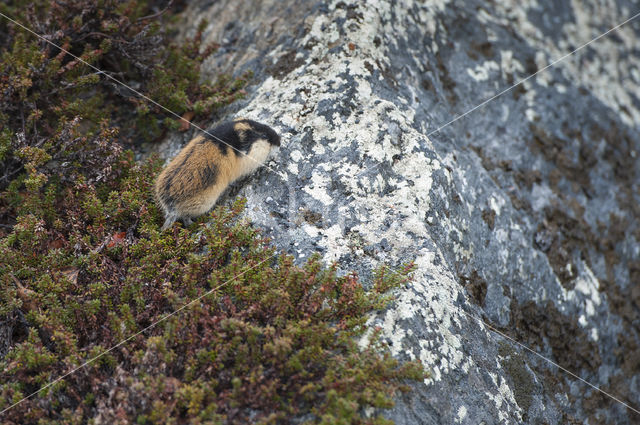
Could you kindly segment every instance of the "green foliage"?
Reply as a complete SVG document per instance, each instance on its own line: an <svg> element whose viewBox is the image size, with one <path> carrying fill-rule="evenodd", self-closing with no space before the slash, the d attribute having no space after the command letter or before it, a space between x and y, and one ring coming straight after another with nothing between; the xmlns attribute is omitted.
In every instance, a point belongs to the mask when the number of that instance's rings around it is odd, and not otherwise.
<svg viewBox="0 0 640 425"><path fill-rule="evenodd" d="M124 157L121 166L124 171L111 191L98 190L81 183L58 200L51 219L26 214L2 242L1 301L18 307L31 324L0 363L0 408L5 407L18 396L28 394L72 368L200 296L201 300L75 374L66 377L64 386L39 394L8 413L16 423L26 410L30 412L29 424L42 419L61 420L68 409L84 421L97 416L112 421L118 407L139 423L162 423L189 418L216 423L268 423L311 414L308 423L383 423L381 418L362 418L363 406L391 407L391 395L402 386L402 380L424 378L424 372L418 363L400 364L382 349L375 334L366 348L360 351L354 338L363 334L365 313L384 306L389 299L382 291L406 282L409 267L401 278L378 271L372 290L366 293L355 275L338 276L335 267L323 268L317 255L299 268L288 255L277 256L258 231L239 218L245 201L237 201L232 208L218 207L195 232L176 226L164 233L157 229L162 217L149 196L158 164L152 161L139 165ZM57 231L55 221L76 224ZM85 214L88 203L100 210Z"/></svg>
<svg viewBox="0 0 640 425"><path fill-rule="evenodd" d="M214 110L242 97L249 74L235 80L223 75L213 83L200 83L200 63L215 50L216 46L203 46L201 36L205 21L201 24L195 37L180 45L171 42L171 20L167 14L153 13L157 9L166 6L166 2L156 2L152 0L105 0L98 2L87 0L74 0L62 3L51 0L14 0L0 3L0 11L44 35L47 39L102 71L98 71L4 19L0 20L0 153L0 190L6 188L19 173L28 172L26 183L32 191L41 188L52 174L74 182L80 173L90 181L104 179L115 170L107 168L119 154L122 142L136 143L155 140L168 129L176 129L182 121L115 82L112 78L122 81L179 115L187 114L193 120L208 118ZM105 133L116 131L117 126L120 132L119 143L106 144L111 139Z"/></svg>
<svg viewBox="0 0 640 425"><path fill-rule="evenodd" d="M335 265L326 269L316 255L300 267L287 255L278 255L256 228L239 218L245 203L241 199L229 208L219 207L192 229L175 226L165 233L158 230L163 217L153 201L152 186L161 164L156 158L138 164L124 147L128 139L140 140L149 127L161 132L160 112L138 99L121 97L118 89L93 70L0 20L0 91L0 160L4 173L0 178L0 322L11 326L8 352L0 352L0 411L133 335L137 336L7 412L1 419L6 424L103 423L252 423L383 424L384 418L363 416L364 407L386 408L407 379L424 379L423 366L415 362L401 364L384 350L375 330L362 350L355 341L364 334L366 315L391 301L388 291L406 282L413 268L409 265L398 274L383 269L376 271L371 291L365 291L355 274L339 276ZM213 47L201 49L200 34L180 48L163 42L166 32L156 19L142 18L152 12L149 1L75 0L62 5L53 1L1 3L0 8L75 53L181 113L206 114L240 96L245 81L222 78L212 86L198 84L199 64ZM160 320L159 324L141 334L137 332ZM198 300L176 314L169 316L193 300Z"/></svg>

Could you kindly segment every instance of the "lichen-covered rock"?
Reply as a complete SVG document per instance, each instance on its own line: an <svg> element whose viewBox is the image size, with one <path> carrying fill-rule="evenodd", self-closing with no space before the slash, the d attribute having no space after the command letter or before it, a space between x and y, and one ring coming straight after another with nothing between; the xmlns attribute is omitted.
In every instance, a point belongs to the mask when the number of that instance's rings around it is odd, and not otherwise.
<svg viewBox="0 0 640 425"><path fill-rule="evenodd" d="M479 319L636 408L640 408L640 158L640 70L638 21L626 25L458 120L450 121L637 13L633 1L446 1L338 0L317 2L296 0L196 2L187 9L192 34L201 18L210 22L204 33L207 41L223 43L205 65L205 79L220 73L254 70L256 82L245 101L225 112L267 122L281 132L284 142L277 156L256 175L235 186L226 199L240 194L248 198L248 214L282 249L303 260L316 250L345 270L369 271L374 264L416 261L416 281L399 293L394 307L370 319L372 326L381 326L391 351L401 359L421 359L431 371L431 377L397 400L388 416L399 424L638 423L639 415L496 333Z"/></svg>

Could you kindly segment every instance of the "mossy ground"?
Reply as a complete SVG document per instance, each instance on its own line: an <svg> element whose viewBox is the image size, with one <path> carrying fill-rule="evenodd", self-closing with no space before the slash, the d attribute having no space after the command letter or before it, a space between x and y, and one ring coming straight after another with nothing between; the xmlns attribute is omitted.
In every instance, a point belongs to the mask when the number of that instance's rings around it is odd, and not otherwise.
<svg viewBox="0 0 640 425"><path fill-rule="evenodd" d="M277 254L258 230L238 217L244 206L242 199L229 208L220 207L187 230L177 225L165 233L158 230L163 218L152 200L152 183L161 165L156 158L137 164L127 146L146 137L154 139L177 124L69 56L0 20L0 90L0 161L4 175L0 176L0 326L9 331L9 340L0 344L0 411L195 299L202 299L1 415L2 423L30 424L133 423L311 423L334 424L385 423L381 417L366 418L363 407L390 407L392 395L409 379L421 379L425 373L419 362L400 364L381 348L375 334L367 348L359 349L354 339L363 333L367 313L385 307L391 298L385 293L409 279L410 265L398 274L378 270L370 292L364 290L356 275L338 276L335 267L324 267L316 255L302 267L295 266L291 257ZM200 46L199 37L180 47L165 42L170 15L144 18L159 9L153 2L107 0L100 2L75 0L62 7L56 2L11 2L0 5L1 11L15 18L181 114L202 118L241 95L244 79L221 78L214 86L198 83L199 64L210 49Z"/></svg>

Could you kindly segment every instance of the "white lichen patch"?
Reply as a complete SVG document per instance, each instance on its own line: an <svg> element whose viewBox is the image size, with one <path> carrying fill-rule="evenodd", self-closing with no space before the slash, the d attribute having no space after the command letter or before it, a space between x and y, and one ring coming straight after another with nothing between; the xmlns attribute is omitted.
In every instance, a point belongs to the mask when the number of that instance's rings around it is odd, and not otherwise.
<svg viewBox="0 0 640 425"><path fill-rule="evenodd" d="M494 61L485 61L485 62L474 67L473 69L469 68L466 70L467 74L477 82L483 81L487 81L492 75L492 71L500 71L500 66Z"/></svg>
<svg viewBox="0 0 640 425"><path fill-rule="evenodd" d="M599 282L593 273L588 266L584 263L584 273L576 280L575 290L582 292L584 295L588 296L590 300L592 300L595 305L600 305L601 301L599 287Z"/></svg>
<svg viewBox="0 0 640 425"><path fill-rule="evenodd" d="M507 50L501 50L500 53L501 62L500 63L500 68L503 74L503 78L507 80L510 75L521 73L524 72L525 68L518 60L513 57L513 51Z"/></svg>
<svg viewBox="0 0 640 425"><path fill-rule="evenodd" d="M292 150L290 153L290 157L291 161L296 162L302 161L303 157L302 153L298 150Z"/></svg>
<svg viewBox="0 0 640 425"><path fill-rule="evenodd" d="M535 55L535 63L538 70L535 77L535 81L540 85L544 87L548 87L553 80L550 72L544 72L546 67L548 67L549 63L546 53L542 51L537 51Z"/></svg>
<svg viewBox="0 0 640 425"><path fill-rule="evenodd" d="M580 315L578 320L578 324L583 327L585 327L589 324L588 323L585 316L584 315Z"/></svg>
<svg viewBox="0 0 640 425"><path fill-rule="evenodd" d="M499 196L491 196L489 200L489 205L492 210L495 211L495 212L498 217L501 213L501 211L502 207L506 204L506 200L503 197Z"/></svg>
<svg viewBox="0 0 640 425"><path fill-rule="evenodd" d="M323 231L324 237L319 244L325 248L327 253L325 257L328 262L333 262L349 252L348 243L344 237L343 231L339 225L333 225Z"/></svg>
<svg viewBox="0 0 640 425"><path fill-rule="evenodd" d="M615 36L611 34L598 39L587 47L571 55L554 66L563 71L563 75L577 86L587 87L591 93L619 114L625 124L634 127L640 120L640 107L628 93L640 93L640 81L633 76L633 70L640 69L640 55L628 54L637 47L637 36L631 23L614 30ZM537 50L536 63L539 68L570 54L578 48L590 42L608 30L630 18L635 11L617 7L615 0L604 0L600 2L587 2L583 0L571 0L571 13L574 19L566 22L561 29L565 36L558 40L546 35L530 20L529 12L533 9L538 11L540 6L536 0L507 0L495 3L495 12L489 19L493 22L506 22L531 45ZM536 76L537 82L545 86L552 82L551 72L543 71Z"/></svg>
<svg viewBox="0 0 640 425"><path fill-rule="evenodd" d="M540 117L540 115L532 108L527 108L525 111L525 115L528 122L534 122L539 121Z"/></svg>
<svg viewBox="0 0 640 425"><path fill-rule="evenodd" d="M307 224L302 225L302 229L306 232L309 237L316 237L320 235L321 234L320 229L314 226Z"/></svg>
<svg viewBox="0 0 640 425"><path fill-rule="evenodd" d="M517 404L513 392L506 381L504 377L491 373L489 373L492 380L498 388L498 393L486 393L487 400L492 401L498 412L498 421L501 423L511 423L511 420L516 418L512 418L507 415L506 411L503 407L504 404L508 404L517 407ZM514 413L518 420L521 420L521 415L519 407Z"/></svg>
<svg viewBox="0 0 640 425"><path fill-rule="evenodd" d="M289 173L293 175L297 175L299 171L298 164L293 162L287 165L287 169Z"/></svg>
<svg viewBox="0 0 640 425"><path fill-rule="evenodd" d="M575 285L573 289L569 291L564 290L564 298L569 301L580 300L587 318L596 315L596 307L600 305L602 302L599 289L599 282L586 263L582 263L581 272L575 280ZM577 295L581 293L581 297ZM582 326L586 326L586 323Z"/></svg>
<svg viewBox="0 0 640 425"><path fill-rule="evenodd" d="M302 189L315 199L327 206L333 204L334 200L332 198L328 193L326 189L329 180L325 174L314 172L311 178L311 185L305 187Z"/></svg>
<svg viewBox="0 0 640 425"><path fill-rule="evenodd" d="M463 405L458 408L457 414L456 423L463 423L464 420L467 416L467 408Z"/></svg>

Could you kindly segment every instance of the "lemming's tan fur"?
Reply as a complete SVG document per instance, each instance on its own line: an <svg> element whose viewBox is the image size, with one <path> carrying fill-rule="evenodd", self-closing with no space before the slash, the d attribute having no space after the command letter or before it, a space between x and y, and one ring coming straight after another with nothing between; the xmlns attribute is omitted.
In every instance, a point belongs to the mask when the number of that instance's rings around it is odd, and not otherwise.
<svg viewBox="0 0 640 425"><path fill-rule="evenodd" d="M246 131L251 129L250 125L245 122L244 122L237 120L234 123L234 128L237 132L241 132Z"/></svg>
<svg viewBox="0 0 640 425"><path fill-rule="evenodd" d="M191 218L204 214L213 207L221 194L232 182L256 170L267 158L273 146L279 146L279 136L269 128L253 121L241 119L234 122L232 127L228 124L212 130L214 135L226 134L228 139L237 141L233 147L244 146L248 147L245 154L221 143L216 143L201 136L197 136L189 142L158 176L155 186L156 200L165 212L166 220L162 228L164 230L180 217L187 224L191 224ZM258 132L255 128L262 129L262 133ZM269 129L266 134L263 126ZM250 142L249 137L253 138Z"/></svg>

